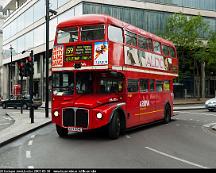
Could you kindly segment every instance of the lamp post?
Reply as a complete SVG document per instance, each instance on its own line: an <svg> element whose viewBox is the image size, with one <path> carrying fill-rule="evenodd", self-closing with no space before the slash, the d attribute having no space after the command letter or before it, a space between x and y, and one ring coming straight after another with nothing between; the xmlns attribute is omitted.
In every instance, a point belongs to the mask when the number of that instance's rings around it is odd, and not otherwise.
<svg viewBox="0 0 216 173"><path fill-rule="evenodd" d="M46 90L45 94L46 92L45 103L45 117L48 118L49 116L49 90L48 92L49 88L49 68L48 70L49 66L49 18L50 20L49 13L49 0L46 0L46 89L44 90Z"/></svg>
<svg viewBox="0 0 216 173"><path fill-rule="evenodd" d="M57 12L51 9L49 9L49 0L46 0L46 18L45 16L46 22L46 87L45 91L46 90L45 107L45 117L48 118L49 116L49 28L50 12L52 15L56 15L57 13Z"/></svg>
<svg viewBox="0 0 216 173"><path fill-rule="evenodd" d="M11 44L10 47L10 51L11 57L9 69L9 99L11 95L12 85L12 52L13 48Z"/></svg>

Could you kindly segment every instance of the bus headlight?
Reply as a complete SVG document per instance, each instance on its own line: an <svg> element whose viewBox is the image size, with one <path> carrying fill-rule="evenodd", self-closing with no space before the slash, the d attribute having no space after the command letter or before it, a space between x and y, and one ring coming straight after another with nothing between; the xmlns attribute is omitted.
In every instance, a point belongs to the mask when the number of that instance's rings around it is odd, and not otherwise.
<svg viewBox="0 0 216 173"><path fill-rule="evenodd" d="M54 113L53 113L55 117L58 117L59 116L59 112L58 111L54 111Z"/></svg>
<svg viewBox="0 0 216 173"><path fill-rule="evenodd" d="M96 115L98 119L102 119L103 116L102 113L98 112L100 113L97 113Z"/></svg>

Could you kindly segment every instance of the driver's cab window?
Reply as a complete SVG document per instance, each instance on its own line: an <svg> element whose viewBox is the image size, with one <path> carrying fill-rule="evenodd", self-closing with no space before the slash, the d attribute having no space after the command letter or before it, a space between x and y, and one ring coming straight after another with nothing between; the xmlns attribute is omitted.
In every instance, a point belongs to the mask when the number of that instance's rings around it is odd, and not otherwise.
<svg viewBox="0 0 216 173"><path fill-rule="evenodd" d="M76 90L77 94L85 94L92 93L93 91L93 80L92 73L86 72L79 72L78 74L77 72L76 79Z"/></svg>

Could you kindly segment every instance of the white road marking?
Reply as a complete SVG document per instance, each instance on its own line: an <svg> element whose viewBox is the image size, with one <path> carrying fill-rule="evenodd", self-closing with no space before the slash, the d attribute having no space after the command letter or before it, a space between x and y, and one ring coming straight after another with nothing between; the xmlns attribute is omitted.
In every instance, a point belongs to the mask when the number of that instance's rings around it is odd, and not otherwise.
<svg viewBox="0 0 216 173"><path fill-rule="evenodd" d="M27 159L31 158L31 151L26 151L26 158L29 158Z"/></svg>
<svg viewBox="0 0 216 173"><path fill-rule="evenodd" d="M30 140L28 143L29 146L31 146L33 142L33 140Z"/></svg>
<svg viewBox="0 0 216 173"><path fill-rule="evenodd" d="M28 169L34 169L34 166L28 166Z"/></svg>
<svg viewBox="0 0 216 173"><path fill-rule="evenodd" d="M12 123L3 123L1 125L0 123L0 127L2 125L8 125Z"/></svg>
<svg viewBox="0 0 216 173"><path fill-rule="evenodd" d="M35 138L35 135L32 135L31 137L32 139Z"/></svg>
<svg viewBox="0 0 216 173"><path fill-rule="evenodd" d="M216 125L216 123L210 123L203 125L203 126L208 128L214 125Z"/></svg>
<svg viewBox="0 0 216 173"><path fill-rule="evenodd" d="M203 168L204 169L206 169L209 168L195 163L193 162L188 161L184 159L179 158L168 154L157 150L150 147L144 147L147 149L157 153L164 156L177 160L183 162L187 164L192 165L196 167Z"/></svg>
<svg viewBox="0 0 216 173"><path fill-rule="evenodd" d="M3 119L12 121L13 119L12 118L3 116Z"/></svg>
<svg viewBox="0 0 216 173"><path fill-rule="evenodd" d="M126 138L130 139L131 137L128 135L126 135Z"/></svg>
<svg viewBox="0 0 216 173"><path fill-rule="evenodd" d="M216 115L214 114L203 113L199 113L199 115L203 115L212 116L216 117ZM194 113L182 111L183 112L179 111L179 113L180 113L184 114L182 113L187 114L194 114Z"/></svg>

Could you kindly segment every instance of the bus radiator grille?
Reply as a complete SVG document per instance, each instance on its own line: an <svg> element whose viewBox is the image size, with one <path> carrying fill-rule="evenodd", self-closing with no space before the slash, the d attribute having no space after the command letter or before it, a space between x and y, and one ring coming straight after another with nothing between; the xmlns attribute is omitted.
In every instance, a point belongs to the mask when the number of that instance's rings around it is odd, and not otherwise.
<svg viewBox="0 0 216 173"><path fill-rule="evenodd" d="M82 109L78 109L76 112L76 126L79 127L87 128L88 126L88 110Z"/></svg>
<svg viewBox="0 0 216 173"><path fill-rule="evenodd" d="M63 126L66 127L74 126L75 124L75 122L74 109L70 108L66 109L64 109L63 112Z"/></svg>
<svg viewBox="0 0 216 173"><path fill-rule="evenodd" d="M63 126L66 127L73 127L71 126L78 127L87 128L88 126L89 119L88 114L88 110L84 109L70 108L65 108L67 109L63 109Z"/></svg>

